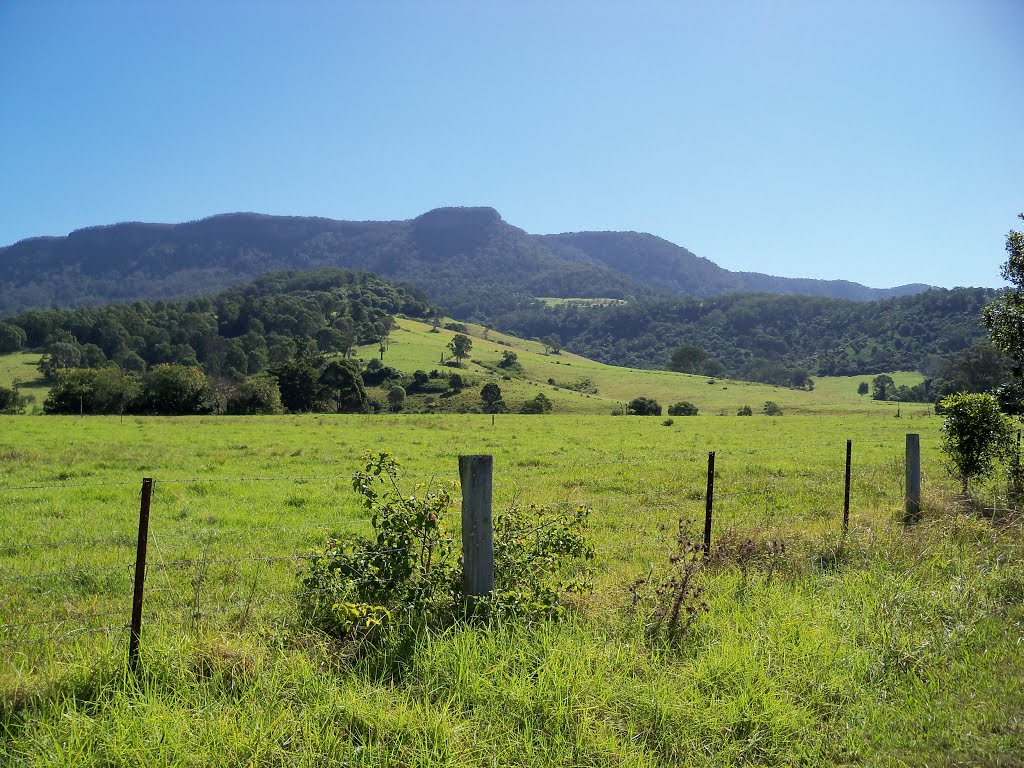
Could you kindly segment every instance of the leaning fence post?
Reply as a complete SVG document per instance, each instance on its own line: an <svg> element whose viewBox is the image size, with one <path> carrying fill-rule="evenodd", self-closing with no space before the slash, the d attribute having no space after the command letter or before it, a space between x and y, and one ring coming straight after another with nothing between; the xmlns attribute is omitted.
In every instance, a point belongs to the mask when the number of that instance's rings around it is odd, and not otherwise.
<svg viewBox="0 0 1024 768"><path fill-rule="evenodd" d="M916 522L920 519L921 507L921 481L920 458L920 434L907 433L906 438L906 501L904 522L909 525Z"/></svg>
<svg viewBox="0 0 1024 768"><path fill-rule="evenodd" d="M143 601L150 507L153 482L151 478L143 478L142 487L137 544L137 552L134 576L133 603L129 641L128 660L129 667L133 672L137 670L140 647Z"/></svg>
<svg viewBox="0 0 1024 768"><path fill-rule="evenodd" d="M852 440L848 439L846 443L845 487L844 499L843 522L843 530L844 534L848 532L849 524L851 485L852 447Z"/></svg>
<svg viewBox="0 0 1024 768"><path fill-rule="evenodd" d="M494 565L492 509L493 459L492 455L467 455L458 457L462 495L463 578L468 610L472 612L476 599L491 595L494 587Z"/></svg>
<svg viewBox="0 0 1024 768"><path fill-rule="evenodd" d="M711 451L708 455L707 485L706 488L706 506L705 523L703 545L703 553L705 557L709 556L711 545L712 517L713 509L714 488L715 452Z"/></svg>

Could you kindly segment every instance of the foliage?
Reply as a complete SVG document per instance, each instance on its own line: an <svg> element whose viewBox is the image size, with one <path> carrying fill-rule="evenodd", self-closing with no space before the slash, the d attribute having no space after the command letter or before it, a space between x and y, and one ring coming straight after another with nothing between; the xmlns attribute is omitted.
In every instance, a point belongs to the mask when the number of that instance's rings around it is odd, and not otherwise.
<svg viewBox="0 0 1024 768"><path fill-rule="evenodd" d="M749 405L744 405L738 410L737 415L740 416L753 416L753 411Z"/></svg>
<svg viewBox="0 0 1024 768"><path fill-rule="evenodd" d="M387 397L389 409L393 414L399 412L403 409L406 398L406 390L398 384L392 384L387 391Z"/></svg>
<svg viewBox="0 0 1024 768"><path fill-rule="evenodd" d="M500 368L512 370L520 368L518 361L518 357L516 353L509 350L504 350L502 353L502 357L496 365Z"/></svg>
<svg viewBox="0 0 1024 768"><path fill-rule="evenodd" d="M668 414L671 416L693 416L698 415L699 409L692 403L688 401L682 401L671 405L668 409Z"/></svg>
<svg viewBox="0 0 1024 768"><path fill-rule="evenodd" d="M1013 428L1010 419L1001 412L997 399L993 395L973 393L962 393L945 397L940 403L944 419L942 427L942 448L952 467L952 471L962 484L963 493L968 493L970 481L984 479L991 474L997 461L1008 456L1012 449Z"/></svg>
<svg viewBox="0 0 1024 768"><path fill-rule="evenodd" d="M281 413L283 409L280 392L276 379L266 372L251 377L238 384L229 392L225 407L226 413L241 415L269 415Z"/></svg>
<svg viewBox="0 0 1024 768"><path fill-rule="evenodd" d="M669 358L667 366L668 370L684 373L696 374L700 372L701 366L708 356L707 352L703 348L693 345L684 345L673 350Z"/></svg>
<svg viewBox="0 0 1024 768"><path fill-rule="evenodd" d="M857 393L862 396L868 394L869 390L869 384L865 381L861 381L858 385L857 389Z"/></svg>
<svg viewBox="0 0 1024 768"><path fill-rule="evenodd" d="M488 382L481 387L480 395L485 407L486 413L499 413L504 411L504 404L500 387L495 382Z"/></svg>
<svg viewBox="0 0 1024 768"><path fill-rule="evenodd" d="M473 346L472 340L467 336L463 334L456 334L449 343L448 347L451 351L456 361L460 363L468 356Z"/></svg>
<svg viewBox="0 0 1024 768"><path fill-rule="evenodd" d="M154 366L147 376L141 408L146 412L158 414L177 415L203 414L215 412L217 405L212 389L204 374L198 367L168 364Z"/></svg>
<svg viewBox="0 0 1024 768"><path fill-rule="evenodd" d="M107 414L131 412L143 406L143 388L136 376L114 367L99 369L63 369L56 372L56 379L43 406L45 412L51 414Z"/></svg>
<svg viewBox="0 0 1024 768"><path fill-rule="evenodd" d="M877 400L891 400L895 398L896 390L896 386L892 377L887 374L883 374L875 377L872 381L872 399Z"/></svg>
<svg viewBox="0 0 1024 768"><path fill-rule="evenodd" d="M20 394L17 388L11 388L0 386L0 414L6 415L15 414L22 412L28 402L28 398Z"/></svg>
<svg viewBox="0 0 1024 768"><path fill-rule="evenodd" d="M546 414L552 411L553 405L551 401L545 394L540 392L535 397L524 402L520 409L520 413L525 414Z"/></svg>
<svg viewBox="0 0 1024 768"><path fill-rule="evenodd" d="M370 517L375 536L328 541L326 548L313 557L303 583L303 610L308 619L322 630L344 637L365 637L387 623L445 626L463 614L465 607L459 560L445 522L453 502L452 487L443 485L429 491L420 483L410 495L400 487L399 465L388 453L365 454L363 468L354 475L353 487ZM491 596L473 605L476 618L510 617L547 618L559 616L564 612L562 594L588 590L587 573L571 566L570 562L591 560L595 553L585 537L589 509L581 507L570 512L549 512L533 506L526 508L513 507L494 518L495 586Z"/></svg>
<svg viewBox="0 0 1024 768"><path fill-rule="evenodd" d="M1012 230L1006 236L1005 249L1008 256L1002 267L1002 276L1013 288L1003 293L983 310L984 322L990 333L993 345L1011 358L1018 369L1024 367L1024 232ZM1024 221L1024 212L1017 216Z"/></svg>
<svg viewBox="0 0 1024 768"><path fill-rule="evenodd" d="M651 398L640 396L630 401L626 408L626 415L649 416L662 416L662 406L655 400Z"/></svg>
<svg viewBox="0 0 1024 768"><path fill-rule="evenodd" d="M767 416L781 416L783 413L782 408L775 402L770 400L765 402L762 408L763 414Z"/></svg>
<svg viewBox="0 0 1024 768"><path fill-rule="evenodd" d="M448 384L450 389L454 392L460 392L465 386L465 379L460 373L452 373L448 378Z"/></svg>
<svg viewBox="0 0 1024 768"><path fill-rule="evenodd" d="M10 323L0 322L0 355L15 353L22 349L25 345L27 340L27 336L24 330L18 326Z"/></svg>

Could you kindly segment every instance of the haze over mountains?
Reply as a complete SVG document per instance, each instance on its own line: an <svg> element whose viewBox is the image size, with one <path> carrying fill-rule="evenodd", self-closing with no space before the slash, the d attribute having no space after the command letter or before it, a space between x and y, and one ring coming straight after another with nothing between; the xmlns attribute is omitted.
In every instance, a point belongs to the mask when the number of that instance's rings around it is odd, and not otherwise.
<svg viewBox="0 0 1024 768"><path fill-rule="evenodd" d="M65 237L35 237L0 249L0 317L30 307L68 307L208 294L274 270L338 267L364 270L419 287L456 318L485 318L517 309L542 296L636 298L702 297L734 292L769 292L865 300L916 294L929 287L916 283L883 290L851 282L779 277L759 273L731 272L662 238L635 232L590 232L535 236L505 222L493 208L439 208L407 221L344 221L322 218L273 216L248 213L225 214L182 224L126 223L80 229Z"/></svg>

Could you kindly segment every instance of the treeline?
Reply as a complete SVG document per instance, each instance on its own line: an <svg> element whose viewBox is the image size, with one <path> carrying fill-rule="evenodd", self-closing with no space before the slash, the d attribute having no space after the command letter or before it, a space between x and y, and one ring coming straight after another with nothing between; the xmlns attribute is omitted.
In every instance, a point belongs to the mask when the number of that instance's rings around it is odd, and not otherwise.
<svg viewBox="0 0 1024 768"><path fill-rule="evenodd" d="M0 355L28 348L44 352L40 368L47 381L55 382L58 371L72 369L99 369L112 365L138 375L164 364L197 368L206 375L238 381L311 352L349 354L354 346L385 340L392 329L394 314L425 318L437 313L422 292L409 286L392 284L371 274L342 270L320 270L307 272L291 271L266 275L211 297L179 301L158 301L65 310L28 310L0 322Z"/></svg>
<svg viewBox="0 0 1024 768"><path fill-rule="evenodd" d="M704 299L644 301L605 307L582 307L571 304L525 309L502 316L495 324L530 339L557 335L568 349L609 364L641 368L666 368L676 349L694 346L705 353L699 365L688 372L794 386L808 375L853 375L915 369L936 362L947 362L959 352L988 338L980 319L980 309L997 295L993 289L961 288L951 290L935 289L916 295L870 302L788 295L738 294Z"/></svg>

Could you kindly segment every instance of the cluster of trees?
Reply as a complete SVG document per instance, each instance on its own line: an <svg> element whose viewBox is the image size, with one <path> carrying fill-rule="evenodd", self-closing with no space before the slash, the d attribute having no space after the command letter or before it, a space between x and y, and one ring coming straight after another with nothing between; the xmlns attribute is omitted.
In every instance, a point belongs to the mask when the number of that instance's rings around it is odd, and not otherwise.
<svg viewBox="0 0 1024 768"><path fill-rule="evenodd" d="M784 386L811 387L813 375L852 375L914 369L936 359L945 360L987 338L980 317L981 309L998 296L994 290L960 288L952 290L936 289L915 295L869 302L790 295L736 294L698 300L648 300L604 307L564 304L548 307L528 307L501 317L497 324L524 337L537 338L558 334L570 350L610 364L643 368L668 367L673 370L712 376L726 376Z"/></svg>
<svg viewBox="0 0 1024 768"><path fill-rule="evenodd" d="M140 374L161 364L200 368L206 375L238 381L312 353L338 353L348 357L355 345L379 342L384 349L397 313L424 318L437 312L421 292L406 286L395 286L373 275L341 270L274 273L211 297L173 302L137 303L67 310L29 310L0 322L0 354L33 347L45 351L40 370L51 383L60 369L101 368L110 364Z"/></svg>

